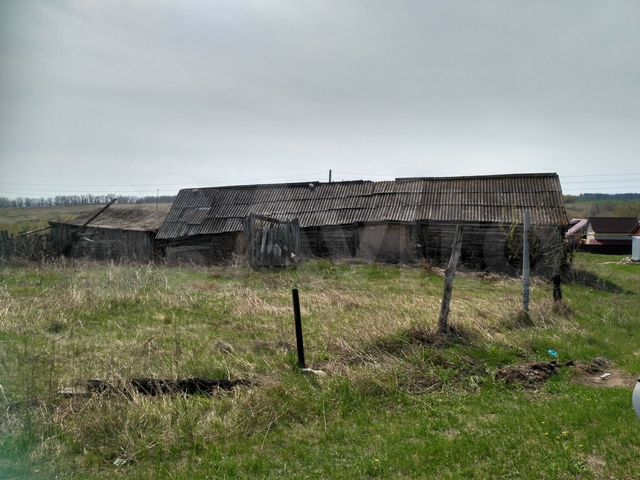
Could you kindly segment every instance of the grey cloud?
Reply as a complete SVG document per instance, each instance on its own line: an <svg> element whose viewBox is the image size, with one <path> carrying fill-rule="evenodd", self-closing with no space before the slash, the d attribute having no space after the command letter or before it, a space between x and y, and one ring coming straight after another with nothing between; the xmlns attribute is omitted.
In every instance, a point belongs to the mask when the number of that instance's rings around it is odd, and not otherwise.
<svg viewBox="0 0 640 480"><path fill-rule="evenodd" d="M156 183L169 176L174 182L237 181L326 170L404 175L446 175L520 171L556 170L562 173L637 172L640 83L640 3L575 0L571 2L449 1L359 2L257 1L184 2L17 2L3 4L0 27L0 176L8 182L39 183L93 183L98 170L104 182ZM24 171L25 163L39 166L35 171ZM603 158L615 158L615 164L603 166Z"/></svg>

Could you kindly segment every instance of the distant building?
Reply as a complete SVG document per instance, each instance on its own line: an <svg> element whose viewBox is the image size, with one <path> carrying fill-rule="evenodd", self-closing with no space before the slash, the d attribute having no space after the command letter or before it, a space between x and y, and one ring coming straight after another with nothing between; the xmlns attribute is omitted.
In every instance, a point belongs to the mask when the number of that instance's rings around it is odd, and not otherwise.
<svg viewBox="0 0 640 480"><path fill-rule="evenodd" d="M111 206L92 219L102 209L98 209L69 221L50 221L52 244L57 251L73 257L83 257L97 259L150 261L159 253L156 249L155 240L155 235L166 216L169 205L161 204L158 208L138 205L115 205Z"/></svg>
<svg viewBox="0 0 640 480"><path fill-rule="evenodd" d="M630 232L638 225L638 219L634 217L589 217L584 236L581 242L581 249L595 253L620 254L630 254L632 242Z"/></svg>
<svg viewBox="0 0 640 480"><path fill-rule="evenodd" d="M530 211L532 222L539 232L544 228L547 233L536 245L552 242L554 253L562 249L563 236L568 224L558 175L545 173L459 177L423 178L401 178L394 181L356 181L325 183L320 182L181 189L155 239L164 248L168 260L213 263L226 260L246 253L245 219L253 214L272 218L282 222L295 221L300 231L300 255L304 257L350 257L393 262L408 262L423 258L443 264L448 258L456 224L464 225L462 260L487 269L502 270L519 255L523 216L525 210Z"/></svg>
<svg viewBox="0 0 640 480"><path fill-rule="evenodd" d="M635 228L631 231L630 235L632 240L632 253L631 260L640 262L640 222L638 222Z"/></svg>
<svg viewBox="0 0 640 480"><path fill-rule="evenodd" d="M589 223L588 219L575 218L570 220L570 226L566 234L566 238L568 243L570 247L574 249L579 247L586 236Z"/></svg>

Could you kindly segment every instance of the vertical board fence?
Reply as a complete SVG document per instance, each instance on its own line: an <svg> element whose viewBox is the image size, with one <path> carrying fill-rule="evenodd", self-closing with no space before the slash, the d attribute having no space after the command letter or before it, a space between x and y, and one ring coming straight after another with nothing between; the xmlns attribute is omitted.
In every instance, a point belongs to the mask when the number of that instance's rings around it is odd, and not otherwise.
<svg viewBox="0 0 640 480"><path fill-rule="evenodd" d="M255 268L284 267L294 265L299 261L300 239L300 232L299 223L297 219L290 222L286 222L264 216L251 214L244 221L244 231L247 247L247 257L250 265Z"/></svg>
<svg viewBox="0 0 640 480"><path fill-rule="evenodd" d="M49 234L13 235L6 231L0 231L0 259L5 259L17 258L38 261L44 260L50 256L52 247Z"/></svg>

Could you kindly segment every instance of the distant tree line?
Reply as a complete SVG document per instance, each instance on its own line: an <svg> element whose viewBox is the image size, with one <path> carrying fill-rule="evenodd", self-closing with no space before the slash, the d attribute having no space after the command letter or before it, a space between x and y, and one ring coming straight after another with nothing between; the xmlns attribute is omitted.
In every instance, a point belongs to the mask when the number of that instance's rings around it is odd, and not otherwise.
<svg viewBox="0 0 640 480"><path fill-rule="evenodd" d="M14 198L0 197L0 208L19 208L42 207L59 207L79 205L85 205L104 204L115 198L119 199L116 201L121 204L155 203L157 201L161 203L171 203L175 200L175 196L141 196L119 195L113 194L101 195L83 194L81 195L60 195L53 197L20 197Z"/></svg>
<svg viewBox="0 0 640 480"><path fill-rule="evenodd" d="M640 217L640 193L608 194L588 193L577 195L565 195L564 198L567 212L570 218L583 218L593 216L637 217Z"/></svg>
<svg viewBox="0 0 640 480"><path fill-rule="evenodd" d="M623 201L640 200L640 193L617 193L613 194L599 193L583 193L576 196L572 196L579 201L582 200L588 201L597 200L618 200Z"/></svg>

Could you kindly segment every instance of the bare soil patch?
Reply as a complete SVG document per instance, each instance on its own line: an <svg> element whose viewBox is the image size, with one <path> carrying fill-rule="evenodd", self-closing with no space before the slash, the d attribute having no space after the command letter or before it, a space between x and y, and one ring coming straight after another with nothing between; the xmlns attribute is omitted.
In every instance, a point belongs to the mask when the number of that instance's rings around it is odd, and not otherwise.
<svg viewBox="0 0 640 480"><path fill-rule="evenodd" d="M503 367L497 371L495 376L497 380L503 381L510 385L521 385L528 388L537 388L546 382L550 377L556 373L558 367L556 364L547 362L534 362L525 364Z"/></svg>
<svg viewBox="0 0 640 480"><path fill-rule="evenodd" d="M637 379L626 372L616 368L610 360L599 357L587 363L578 362L576 365L577 374L574 380L580 384L592 387L605 388L625 388L632 389L636 383Z"/></svg>
<svg viewBox="0 0 640 480"><path fill-rule="evenodd" d="M611 361L605 358L598 357L589 362L576 362L570 361L559 364L554 362L535 362L503 367L496 372L495 378L511 385L521 385L527 388L537 388L546 382L563 367L575 367L576 371L574 382L587 386L605 388L633 388L636 382L636 378L625 372L615 367Z"/></svg>

